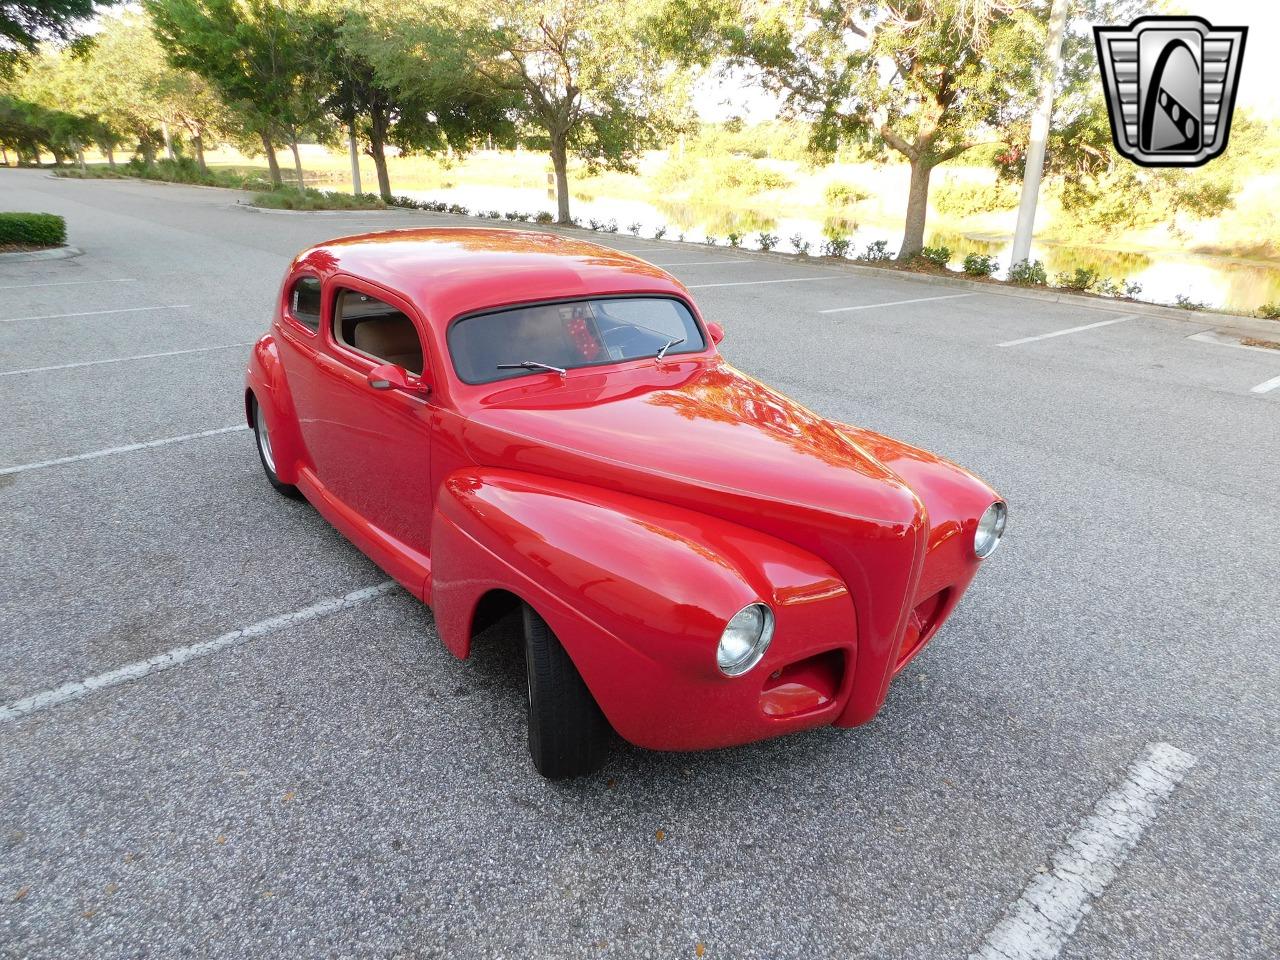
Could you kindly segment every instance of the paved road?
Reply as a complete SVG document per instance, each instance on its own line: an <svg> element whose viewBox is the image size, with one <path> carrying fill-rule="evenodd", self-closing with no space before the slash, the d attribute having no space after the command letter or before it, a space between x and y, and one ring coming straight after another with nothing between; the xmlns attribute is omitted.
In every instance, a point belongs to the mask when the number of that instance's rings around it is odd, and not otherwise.
<svg viewBox="0 0 1280 960"><path fill-rule="evenodd" d="M1280 391L1251 392L1280 373L1280 355L1188 339L1197 328L1146 317L1025 341L1124 315L985 293L963 296L915 281L614 236L607 241L669 267L727 330L727 357L825 414L896 435L969 465L1009 497L1011 531L942 635L896 682L882 716L871 724L703 755L660 755L619 747L600 776L562 786L540 781L525 754L521 670L510 622L496 627L465 664L441 650L429 613L399 591L0 725L0 955L11 957L261 956L586 957L788 957L962 958L977 950L1033 880L1054 874L1055 854L1150 743L1169 743L1198 761L1164 801L1072 936L1057 936L1063 958L1275 957L1280 951L1277 560ZM310 241L380 226L459 221L403 212L289 216L237 210L231 192L123 182L75 182L0 170L0 207L62 213L81 258L0 265L0 470L239 425L245 345L260 333L287 259ZM276 496L263 481L248 432L237 431L0 474L0 705L216 637L386 579L308 507Z"/></svg>

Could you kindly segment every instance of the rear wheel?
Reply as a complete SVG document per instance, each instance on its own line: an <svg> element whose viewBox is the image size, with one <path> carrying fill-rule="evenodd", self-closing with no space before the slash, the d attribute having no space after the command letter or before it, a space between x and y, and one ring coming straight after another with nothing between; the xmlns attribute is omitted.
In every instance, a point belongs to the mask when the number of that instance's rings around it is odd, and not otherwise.
<svg viewBox="0 0 1280 960"><path fill-rule="evenodd" d="M254 396L251 401L253 424L257 448L263 468L269 482L278 492L296 499L302 495L295 486L281 482L276 472L276 465L268 425L262 408Z"/></svg>
<svg viewBox="0 0 1280 960"><path fill-rule="evenodd" d="M529 748L536 770L547 779L564 779L590 774L601 767L607 753L610 727L571 659L545 621L526 604L523 610L529 705L528 716Z"/></svg>

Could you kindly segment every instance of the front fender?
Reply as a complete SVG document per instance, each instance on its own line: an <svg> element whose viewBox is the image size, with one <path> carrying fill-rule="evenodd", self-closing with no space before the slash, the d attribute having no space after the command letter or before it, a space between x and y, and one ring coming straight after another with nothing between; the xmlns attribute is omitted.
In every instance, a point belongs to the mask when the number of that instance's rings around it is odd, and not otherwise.
<svg viewBox="0 0 1280 960"><path fill-rule="evenodd" d="M442 640L459 657L469 653L471 618L480 599L491 589L508 590L532 605L554 630L614 728L632 743L658 749L698 749L751 741L833 721L848 690L857 638L853 603L834 569L808 552L760 532L696 512L583 484L506 470L478 468L453 473L440 488L433 524L432 604ZM726 622L744 606L760 599L770 604L777 618L774 640L761 663L740 678L725 678L715 664L715 649ZM807 682L818 694L796 692Z"/></svg>
<svg viewBox="0 0 1280 960"><path fill-rule="evenodd" d="M269 332L253 344L246 374L246 416L251 429L253 424L249 398L250 393L262 407L270 433L277 475L282 483L297 484L298 468L307 462L298 419L286 380L284 368L274 336Z"/></svg>

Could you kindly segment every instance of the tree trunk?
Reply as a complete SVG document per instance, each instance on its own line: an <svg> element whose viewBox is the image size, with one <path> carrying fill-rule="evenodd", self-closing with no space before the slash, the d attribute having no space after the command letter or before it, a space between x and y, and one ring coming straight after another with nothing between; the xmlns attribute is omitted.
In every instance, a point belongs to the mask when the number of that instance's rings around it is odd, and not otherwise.
<svg viewBox="0 0 1280 960"><path fill-rule="evenodd" d="M276 157L274 144L268 131L262 130L260 135L269 167L270 178L274 189L280 189L283 184L280 170Z"/></svg>
<svg viewBox="0 0 1280 960"><path fill-rule="evenodd" d="M9 166L9 160L8 156L7 149L4 145L0 145L0 157L2 157L4 166Z"/></svg>
<svg viewBox="0 0 1280 960"><path fill-rule="evenodd" d="M151 131L144 131L140 140L140 148L143 155L145 166L150 167L154 165L155 161L155 151L154 144L151 138Z"/></svg>
<svg viewBox="0 0 1280 960"><path fill-rule="evenodd" d="M550 152L554 170L556 184L557 214L557 222L561 224L570 224L569 192L567 177L567 146L565 134L553 132L551 136L551 147Z"/></svg>
<svg viewBox="0 0 1280 960"><path fill-rule="evenodd" d="M374 162L378 184L379 193L383 201L389 203L392 197L385 153L385 141L388 125L388 118L385 111L374 109L371 114L370 135L370 148L369 152Z"/></svg>
<svg viewBox="0 0 1280 960"><path fill-rule="evenodd" d="M161 129L167 158L173 162L176 158L170 133L167 121L161 121Z"/></svg>
<svg viewBox="0 0 1280 960"><path fill-rule="evenodd" d="M114 146L108 142L105 146L105 151L109 163L109 167L114 170L116 166L114 154Z"/></svg>
<svg viewBox="0 0 1280 960"><path fill-rule="evenodd" d="M201 173L207 174L208 170L205 159L202 137L198 132L192 135L192 142L195 153L198 166Z"/></svg>
<svg viewBox="0 0 1280 960"><path fill-rule="evenodd" d="M294 161L295 172L299 191L305 190L305 183L303 170L300 158L296 133L290 130L290 145Z"/></svg>
<svg viewBox="0 0 1280 960"><path fill-rule="evenodd" d="M934 165L929 159L922 157L911 161L910 166L911 174L905 223L902 244L897 256L898 260L910 260L922 250L931 174Z"/></svg>

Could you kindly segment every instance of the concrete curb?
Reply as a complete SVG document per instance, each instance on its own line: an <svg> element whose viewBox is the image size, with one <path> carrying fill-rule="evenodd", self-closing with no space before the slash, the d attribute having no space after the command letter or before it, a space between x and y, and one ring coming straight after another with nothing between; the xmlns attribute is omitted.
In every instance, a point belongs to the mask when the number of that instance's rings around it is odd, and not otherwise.
<svg viewBox="0 0 1280 960"><path fill-rule="evenodd" d="M0 263L66 259L79 256L84 252L76 247L70 245L51 249L31 251L23 251L0 253Z"/></svg>
<svg viewBox="0 0 1280 960"><path fill-rule="evenodd" d="M321 217L330 216L348 216L354 214L386 214L398 211L407 212L426 212L424 211L408 211L401 208L386 207L380 208L354 208L331 210L289 210L260 207L248 202L238 202L233 208L255 213L272 215L313 216Z"/></svg>

